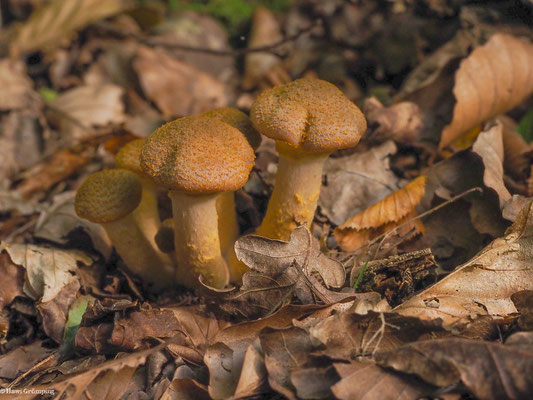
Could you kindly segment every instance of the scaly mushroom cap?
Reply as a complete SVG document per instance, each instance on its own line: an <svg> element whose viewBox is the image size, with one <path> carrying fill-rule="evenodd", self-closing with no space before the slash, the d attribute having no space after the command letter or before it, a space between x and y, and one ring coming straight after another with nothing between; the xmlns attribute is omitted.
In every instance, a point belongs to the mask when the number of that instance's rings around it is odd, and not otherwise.
<svg viewBox="0 0 533 400"><path fill-rule="evenodd" d="M239 130L220 120L201 116L182 118L166 124L155 131L147 139L141 153L141 169L158 183L172 190L182 191L191 194L206 194L237 190L245 184L254 163L254 152L246 138Z"/></svg>
<svg viewBox="0 0 533 400"><path fill-rule="evenodd" d="M366 120L359 108L354 104L334 85L322 80L303 78L284 85L277 86L261 93L252 105L250 117L254 126L264 135L280 142L284 142L297 149L312 153L330 152L336 150L356 146L366 129Z"/></svg>
<svg viewBox="0 0 533 400"><path fill-rule="evenodd" d="M140 180L136 174L130 171L123 169L114 169L97 172L91 175L85 180L76 193L75 202L75 210L78 216L96 223L106 223L116 221L124 217L133 211L137 207L141 200L142 194L142 186Z"/></svg>
<svg viewBox="0 0 533 400"><path fill-rule="evenodd" d="M142 148L144 145L145 141L144 137L139 139L136 139L129 142L120 149L115 158L116 167L126 169L142 175L144 173L141 168L140 163L140 156Z"/></svg>
<svg viewBox="0 0 533 400"><path fill-rule="evenodd" d="M229 107L215 109L201 114L199 115L202 116L209 117L221 120L239 130L245 135L253 149L256 150L261 143L262 138L259 132L254 127L249 117L243 112L235 108Z"/></svg>

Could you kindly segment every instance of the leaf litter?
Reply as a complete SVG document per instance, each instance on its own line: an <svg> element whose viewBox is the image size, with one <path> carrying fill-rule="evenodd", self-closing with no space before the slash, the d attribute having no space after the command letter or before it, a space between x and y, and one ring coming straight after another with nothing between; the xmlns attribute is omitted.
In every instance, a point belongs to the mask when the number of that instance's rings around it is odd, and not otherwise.
<svg viewBox="0 0 533 400"><path fill-rule="evenodd" d="M240 22L212 0L184 10L161 1L145 2L84 0L39 2L29 0L22 5L10 1L0 36L0 110L0 175L3 179L0 191L0 390L34 389L58 398L155 398L415 399L420 398L527 398L533 390L531 376L532 283L531 268L531 146L516 126L531 112L532 34L505 6L491 9L490 17L474 5L423 1L424 14L410 4L391 3L382 9L370 4L329 1L250 8ZM204 286L193 292L177 287L160 293L148 292L113 250L103 228L76 217L73 204L75 192L86 175L114 165L113 157L124 142L147 135L166 121L224 106L237 106L245 112L262 89L305 76L331 80L364 110L369 128L358 147L335 152L326 162L314 226L297 228L286 242L253 235L271 193L277 158L273 143L266 140L257 151L257 165L247 186L237 197L240 231L247 234L235 241L235 255L248 269L240 283L218 290ZM160 219L171 217L171 207L164 193L158 193ZM398 33L397 22L418 30ZM15 398L40 398L36 391Z"/></svg>

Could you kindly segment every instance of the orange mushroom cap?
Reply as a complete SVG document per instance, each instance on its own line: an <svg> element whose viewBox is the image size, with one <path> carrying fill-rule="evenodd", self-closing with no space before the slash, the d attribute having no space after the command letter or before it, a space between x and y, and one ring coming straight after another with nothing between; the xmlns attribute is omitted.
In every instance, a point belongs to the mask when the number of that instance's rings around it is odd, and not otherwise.
<svg viewBox="0 0 533 400"><path fill-rule="evenodd" d="M334 85L322 80L303 78L287 84L274 87L261 93L252 105L250 117L255 128L266 136L306 152L315 153L327 152L356 146L366 129L366 120L360 109L354 104Z"/></svg>
<svg viewBox="0 0 533 400"><path fill-rule="evenodd" d="M191 194L206 194L237 190L245 184L253 166L255 157L254 152L244 135L240 131L228 124L217 119L200 116L182 118L166 124L158 129L147 138L141 153L141 168L158 183L172 190L182 191Z"/></svg>
<svg viewBox="0 0 533 400"><path fill-rule="evenodd" d="M140 163L140 156L143 145L144 147L145 139L143 138L139 138L129 142L120 149L115 158L115 161L117 168L121 168L129 170L142 175L144 173L141 168Z"/></svg>
<svg viewBox="0 0 533 400"><path fill-rule="evenodd" d="M78 216L96 223L105 223L117 221L129 214L139 205L142 195L142 186L140 180L136 174L130 171L123 169L115 169L101 171L90 175L83 183L78 190L75 197L75 210Z"/></svg>
<svg viewBox="0 0 533 400"><path fill-rule="evenodd" d="M229 107L223 107L200 114L202 116L218 119L232 126L242 132L246 137L254 150L258 148L261 143L262 138L259 132L254 127L249 117L243 112L235 108Z"/></svg>

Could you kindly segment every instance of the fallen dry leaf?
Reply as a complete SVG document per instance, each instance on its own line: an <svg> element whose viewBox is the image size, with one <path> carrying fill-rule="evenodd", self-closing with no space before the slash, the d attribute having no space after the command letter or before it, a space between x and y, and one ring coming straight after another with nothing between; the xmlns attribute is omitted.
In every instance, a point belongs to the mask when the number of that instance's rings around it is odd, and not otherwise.
<svg viewBox="0 0 533 400"><path fill-rule="evenodd" d="M94 325L84 321L80 327L76 336L76 346L81 349L92 350L100 353L118 349L130 351L146 348L152 339L166 339L176 336L175 341L168 349L187 359L192 357L194 361L201 360L207 345L220 329L227 326L226 322L204 315L193 307L179 307L174 308L149 309L138 311L134 311L122 317L116 317L112 324L98 320Z"/></svg>
<svg viewBox="0 0 533 400"><path fill-rule="evenodd" d="M379 364L402 372L415 374L428 382L437 386L449 386L460 381L480 399L524 399L529 398L533 390L533 332L520 332L508 338L506 345L502 344L464 339L443 339L431 341L423 341L409 344L392 351L377 355L376 359Z"/></svg>
<svg viewBox="0 0 533 400"><path fill-rule="evenodd" d="M22 373L27 371L39 362L56 351L56 349L43 347L43 341L37 341L33 343L25 346L18 347L7 354L0 355L0 381L5 380L11 381Z"/></svg>
<svg viewBox="0 0 533 400"><path fill-rule="evenodd" d="M35 306L42 319L42 327L47 336L51 338L57 343L62 344L63 333L67 319L70 306L75 300L81 285L78 280L74 280L63 287L59 293L51 300L47 302L41 302Z"/></svg>
<svg viewBox="0 0 533 400"><path fill-rule="evenodd" d="M78 268L78 263L88 265L92 265L92 259L83 253L75 250L63 250L28 244L18 244L2 242L0 245L0 252L6 251L15 264L22 266L26 269L24 288L24 292L33 299L38 299L42 302L48 302L55 298L62 289L64 287L77 279L75 275Z"/></svg>
<svg viewBox="0 0 533 400"><path fill-rule="evenodd" d="M260 6L256 8L252 17L250 34L247 46L249 48L256 48L271 45L282 40L281 28L279 23L273 13L266 8ZM242 86L244 90L249 90L259 85L264 76L275 67L281 63L281 59L270 52L254 52L248 53L245 57L244 76L242 79Z"/></svg>
<svg viewBox="0 0 533 400"><path fill-rule="evenodd" d="M456 270L434 285L426 289L399 306L394 310L404 315L416 316L427 319L441 318L446 325L459 321L467 322L478 315L505 316L517 311L511 300L511 296L520 290L533 290L533 266L528 256L531 244L533 210L531 209L533 202L529 201L519 215L514 223L506 232L505 237L496 239L471 260L460 266Z"/></svg>
<svg viewBox="0 0 533 400"><path fill-rule="evenodd" d="M389 156L397 152L397 148L393 141L388 141L383 144L372 148L366 152L338 158L329 158L326 162L324 169L326 184L322 186L319 200L319 204L322 211L333 223L340 225L350 217L375 203L401 186L399 180L390 169Z"/></svg>
<svg viewBox="0 0 533 400"><path fill-rule="evenodd" d="M364 243L397 226L413 216L416 207L424 197L427 178L426 176L420 176L407 184L402 188L390 194L375 204L371 206L362 212L352 217L335 229L334 235L340 247L345 251L353 251ZM409 232L413 227L416 233L424 232L424 228L421 224L419 220L415 220L404 229Z"/></svg>
<svg viewBox="0 0 533 400"><path fill-rule="evenodd" d="M372 97L365 100L364 107L364 112L367 119L369 130L372 138L382 141L390 139L401 142L410 143L417 141L419 138L424 125L421 110L415 103L409 102L400 102L385 108L377 98Z"/></svg>
<svg viewBox="0 0 533 400"><path fill-rule="evenodd" d="M268 381L271 388L289 399L296 399L296 389L290 379L290 374L291 370L301 365L305 362L313 348L310 338L306 331L297 327L293 327L282 330L275 330L268 327L260 333L259 337L261 345L265 355L265 364L268 375Z"/></svg>
<svg viewBox="0 0 533 400"><path fill-rule="evenodd" d="M525 153L530 150L528 143L524 139L516 130L517 126L516 122L507 116L502 115L496 118L503 124L502 136L504 153L504 160L503 160L505 172L515 179L522 180L527 177L529 166L529 161L526 156Z"/></svg>
<svg viewBox="0 0 533 400"><path fill-rule="evenodd" d="M297 397L301 399L332 399L331 387L340 379L332 365L329 357L311 355L304 363L290 370L290 381L295 388Z"/></svg>
<svg viewBox="0 0 533 400"><path fill-rule="evenodd" d="M485 186L493 190L497 193L499 201L499 206L503 208L503 204L512 197L505 185L503 179L503 169L504 149L502 136L503 132L503 125L499 122L496 123L485 128L478 136L472 147L472 151L477 154L482 158L485 167L483 175L483 182ZM532 69L533 67L533 59L532 61Z"/></svg>
<svg viewBox="0 0 533 400"><path fill-rule="evenodd" d="M50 50L69 39L78 30L92 23L119 13L131 5L130 0L72 0L66 3L61 0L53 0L35 11L28 20L17 28L15 37L10 44L12 53L25 53L43 49Z"/></svg>
<svg viewBox="0 0 533 400"><path fill-rule="evenodd" d="M267 315L275 311L285 304L289 303L294 294L305 304L316 303L317 298L329 302L334 302L336 293L328 292L326 288L340 288L345 280L345 274L344 267L338 262L329 258L321 253L319 244L306 227L302 226L293 231L288 242L270 239L254 235L241 237L235 244L235 251L238 259L246 264L251 269L243 275L243 283L239 290L229 291L223 294L224 302L221 307L228 311L245 315L250 318Z"/></svg>
<svg viewBox="0 0 533 400"><path fill-rule="evenodd" d="M348 364L334 363L335 369L341 378L331 389L336 398L343 400L372 400L378 398L384 400L406 400L423 398L431 393L429 385L426 385L422 382L392 373L370 362L352 362Z"/></svg>
<svg viewBox="0 0 533 400"><path fill-rule="evenodd" d="M227 106L229 89L210 75L172 57L162 50L154 50L147 47L140 47L133 66L138 75L143 90L147 97L152 100L167 118L177 117L204 112L216 108Z"/></svg>
<svg viewBox="0 0 533 400"><path fill-rule="evenodd" d="M344 312L327 317L309 329L310 335L313 340L322 343L325 347L322 353L335 359L352 360L359 356L367 356L379 352L398 347L405 343L449 334L442 327L440 321L424 321L414 317L407 317L398 314L370 312L366 315Z"/></svg>
<svg viewBox="0 0 533 400"><path fill-rule="evenodd" d="M63 375L60 380L46 385L27 387L29 393L33 390L35 394L39 390L54 390L54 395L58 398L66 394L67 398L75 400L84 400L100 398L108 398L111 400L119 399L126 390L134 372L139 366L144 364L149 356L154 353L163 349L168 345L169 341L153 348L146 350L130 354L126 354L121 357L92 366L85 370L68 372ZM39 394L36 395L28 394L20 399L39 399ZM104 397L108 393L110 397Z"/></svg>
<svg viewBox="0 0 533 400"><path fill-rule="evenodd" d="M272 315L256 321L246 322L227 327L219 331L211 341L212 345L207 349L205 362L210 371L209 392L216 399L231 394L235 395L248 393L253 394L261 391L264 387L266 376L261 346L256 342L259 334L266 327L278 329L289 327L293 321L307 316L322 306L294 306L288 305ZM216 354L224 354L224 359L212 356Z"/></svg>
<svg viewBox="0 0 533 400"><path fill-rule="evenodd" d="M109 124L119 124L125 121L124 106L122 99L124 93L124 89L116 85L110 84L101 84L103 85L83 86L79 86L61 93L56 99L49 103L50 113L50 117L58 122L62 132L63 136L68 142L75 143L95 136L96 134L92 128L105 126Z"/></svg>
<svg viewBox="0 0 533 400"><path fill-rule="evenodd" d="M168 387L160 398L160 400L210 400L211 398L206 388L193 379L187 378L181 379L174 379Z"/></svg>
<svg viewBox="0 0 533 400"><path fill-rule="evenodd" d="M29 197L36 192L49 189L54 185L69 177L92 160L87 152L77 153L69 149L61 149L55 153L43 163L35 166L32 170L28 171L28 175L24 181L16 187L16 191L25 197Z"/></svg>
<svg viewBox="0 0 533 400"><path fill-rule="evenodd" d="M477 47L470 55L463 60L455 75L455 83L453 91L456 102L454 107L452 120L443 130L439 146L441 148L446 146L459 136L490 118L506 112L519 104L533 92L533 86L531 78L533 71L533 44L527 40L498 32L492 36L485 45Z"/></svg>
<svg viewBox="0 0 533 400"><path fill-rule="evenodd" d="M33 84L26 72L26 67L24 63L20 61L16 61L9 59L0 59L0 85L3 89L0 95L0 110L8 110L19 109L29 107L31 103L37 99L37 95L33 90Z"/></svg>

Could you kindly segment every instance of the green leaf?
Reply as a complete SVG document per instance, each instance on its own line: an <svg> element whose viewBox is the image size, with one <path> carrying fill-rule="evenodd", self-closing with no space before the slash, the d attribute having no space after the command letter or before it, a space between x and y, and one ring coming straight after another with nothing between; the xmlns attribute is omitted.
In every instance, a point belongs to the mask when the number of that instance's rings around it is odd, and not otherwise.
<svg viewBox="0 0 533 400"><path fill-rule="evenodd" d="M63 359L68 358L73 353L75 338L83 316L87 308L89 303L94 302L95 298L89 295L85 295L77 298L71 306L69 310L68 317L65 327L63 337L63 342L60 349L60 354Z"/></svg>
<svg viewBox="0 0 533 400"><path fill-rule="evenodd" d="M533 110L531 110L525 114L520 121L518 126L517 128L517 132L529 143L533 142Z"/></svg>
<svg viewBox="0 0 533 400"><path fill-rule="evenodd" d="M363 267L359 273L357 278L355 282L354 281L353 289L357 289L357 288L361 281L368 265L369 261L366 261Z"/></svg>
<svg viewBox="0 0 533 400"><path fill-rule="evenodd" d="M50 88L44 87L43 87L38 90L39 95L43 98L43 99L46 103L50 103L58 97L58 92Z"/></svg>

